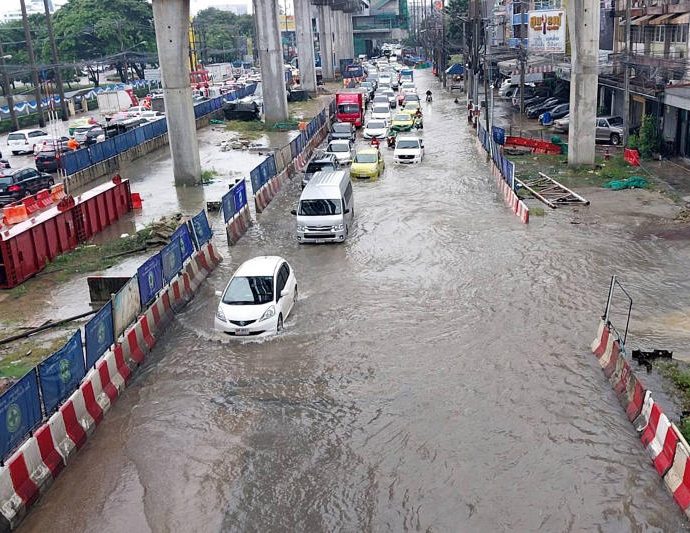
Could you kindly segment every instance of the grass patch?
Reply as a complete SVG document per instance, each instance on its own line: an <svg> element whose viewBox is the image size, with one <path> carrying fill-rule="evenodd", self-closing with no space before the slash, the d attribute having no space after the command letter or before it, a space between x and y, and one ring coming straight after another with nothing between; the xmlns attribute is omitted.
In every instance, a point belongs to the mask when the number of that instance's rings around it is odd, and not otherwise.
<svg viewBox="0 0 690 533"><path fill-rule="evenodd" d="M268 131L269 131L264 122L256 120L252 121L230 120L232 121L226 121L226 130L238 133L242 137L247 138L251 140L255 140L263 136Z"/></svg>
<svg viewBox="0 0 690 533"><path fill-rule="evenodd" d="M219 172L214 168L210 169L206 169L202 170L201 175L201 180L202 184L209 184L213 182L215 177L219 175Z"/></svg>
<svg viewBox="0 0 690 533"><path fill-rule="evenodd" d="M675 399L681 406L682 411L690 411L690 368L687 363L676 361L658 361L654 364L660 374L670 382L676 395ZM678 426L686 440L690 440L690 417L682 419Z"/></svg>
<svg viewBox="0 0 690 533"><path fill-rule="evenodd" d="M59 256L47 266L44 272L50 274L54 274L57 281L65 281L75 274L99 271L112 267L119 261L121 256L131 252L144 251L147 247L147 241L151 236L152 232L151 228L147 227L128 237L112 240L101 245L91 244L80 245L74 250Z"/></svg>
<svg viewBox="0 0 690 533"><path fill-rule="evenodd" d="M31 338L18 341L3 348L0 352L0 378L18 378L24 375L47 357L51 355L65 344L73 333L73 330L63 336L46 340L40 340L36 338Z"/></svg>
<svg viewBox="0 0 690 533"><path fill-rule="evenodd" d="M532 207L529 207L529 212L530 216L534 216L541 217L545 216L545 212L544 208L536 206Z"/></svg>

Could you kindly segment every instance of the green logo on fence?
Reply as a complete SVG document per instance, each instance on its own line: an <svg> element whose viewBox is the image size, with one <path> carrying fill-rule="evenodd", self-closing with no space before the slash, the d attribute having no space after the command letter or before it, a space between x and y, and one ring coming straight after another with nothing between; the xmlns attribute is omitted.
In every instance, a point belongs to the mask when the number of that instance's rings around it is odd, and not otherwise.
<svg viewBox="0 0 690 533"><path fill-rule="evenodd" d="M68 383L71 378L71 365L69 359L62 359L59 363L59 372L60 378L63 383Z"/></svg>
<svg viewBox="0 0 690 533"><path fill-rule="evenodd" d="M149 290L153 290L155 286L155 279L153 271L152 273L151 271L148 275L147 281L149 286Z"/></svg>
<svg viewBox="0 0 690 533"><path fill-rule="evenodd" d="M101 321L98 325L97 331L96 333L97 337L97 341L99 345L103 345L105 341L106 337L106 332L105 323Z"/></svg>
<svg viewBox="0 0 690 533"><path fill-rule="evenodd" d="M21 410L16 403L9 406L6 415L6 425L7 429L10 433L14 433L20 428L22 421L22 417Z"/></svg>

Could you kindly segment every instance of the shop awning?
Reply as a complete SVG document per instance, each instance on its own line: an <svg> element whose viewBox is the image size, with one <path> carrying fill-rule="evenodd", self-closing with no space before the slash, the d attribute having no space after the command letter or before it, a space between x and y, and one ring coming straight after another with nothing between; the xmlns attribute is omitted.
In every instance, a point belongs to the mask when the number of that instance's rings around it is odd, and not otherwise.
<svg viewBox="0 0 690 533"><path fill-rule="evenodd" d="M646 25L650 19L658 16L656 15L646 15L638 17L631 17L631 26L635 26ZM619 23L620 26L625 26L625 20L621 20Z"/></svg>
<svg viewBox="0 0 690 533"><path fill-rule="evenodd" d="M690 13L685 13L669 21L669 24L677 25L680 24L686 24L690 23Z"/></svg>
<svg viewBox="0 0 690 533"><path fill-rule="evenodd" d="M678 14L676 13L672 13L670 14L666 14L658 16L652 19L647 23L650 25L662 25L671 24L671 23L669 19L671 19Z"/></svg>

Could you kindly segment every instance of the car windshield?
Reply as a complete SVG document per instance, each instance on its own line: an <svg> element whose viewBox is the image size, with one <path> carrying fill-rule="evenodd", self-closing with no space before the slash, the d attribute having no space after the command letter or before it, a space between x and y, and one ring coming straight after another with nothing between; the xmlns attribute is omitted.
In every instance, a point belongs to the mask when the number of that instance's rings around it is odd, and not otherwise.
<svg viewBox="0 0 690 533"><path fill-rule="evenodd" d="M320 216L341 214L341 200L337 199L330 200L324 199L313 199L311 200L301 200L299 208L299 215L310 216Z"/></svg>
<svg viewBox="0 0 690 533"><path fill-rule="evenodd" d="M370 121L367 125L368 130L369 129L380 129L385 128L385 123L381 121Z"/></svg>
<svg viewBox="0 0 690 533"><path fill-rule="evenodd" d="M349 133L351 129L351 127L349 123L335 123L333 126L333 131L339 133Z"/></svg>
<svg viewBox="0 0 690 533"><path fill-rule="evenodd" d="M623 126L623 118L621 117L612 117L608 119L608 121L610 126Z"/></svg>
<svg viewBox="0 0 690 533"><path fill-rule="evenodd" d="M331 163L310 163L307 168L306 173L315 173L320 171L327 167L331 167Z"/></svg>
<svg viewBox="0 0 690 533"><path fill-rule="evenodd" d="M377 154L365 153L363 154L357 154L355 157L354 162L357 163L376 163L377 161Z"/></svg>
<svg viewBox="0 0 690 533"><path fill-rule="evenodd" d="M359 107L357 104L351 103L347 103L349 104L339 104L338 109L339 113L350 114L359 112Z"/></svg>
<svg viewBox="0 0 690 533"><path fill-rule="evenodd" d="M386 106L375 106L373 109L373 113L389 113L389 108Z"/></svg>
<svg viewBox="0 0 690 533"><path fill-rule="evenodd" d="M25 135L22 133L10 133L8 136L8 140L23 140L25 139Z"/></svg>
<svg viewBox="0 0 690 533"><path fill-rule="evenodd" d="M223 303L229 305L258 305L268 303L273 301L273 278L270 276L256 276L254 277L235 277L228 286L222 298Z"/></svg>
<svg viewBox="0 0 690 533"><path fill-rule="evenodd" d="M333 152L347 152L349 151L349 147L347 144L343 143L332 143L330 146L330 151Z"/></svg>
<svg viewBox="0 0 690 533"><path fill-rule="evenodd" d="M411 139L400 139L402 140L398 140L396 144L396 148L405 149L415 149L419 147L419 141Z"/></svg>
<svg viewBox="0 0 690 533"><path fill-rule="evenodd" d="M395 121L407 121L411 120L411 119L410 115L406 113L401 113L403 114L396 114L393 119Z"/></svg>

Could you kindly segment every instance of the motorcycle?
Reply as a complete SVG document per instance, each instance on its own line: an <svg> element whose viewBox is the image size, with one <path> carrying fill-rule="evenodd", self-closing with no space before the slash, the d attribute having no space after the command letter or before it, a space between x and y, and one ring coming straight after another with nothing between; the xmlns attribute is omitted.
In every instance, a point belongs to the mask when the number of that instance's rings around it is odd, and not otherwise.
<svg viewBox="0 0 690 533"><path fill-rule="evenodd" d="M427 103L431 103L432 101L432 96L431 94L427 94L426 97L426 101Z"/></svg>
<svg viewBox="0 0 690 533"><path fill-rule="evenodd" d="M387 147L390 149L395 149L396 140L396 136L394 135L389 135L387 138Z"/></svg>

